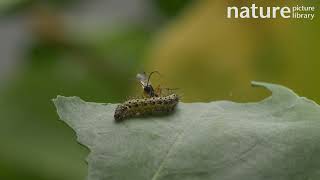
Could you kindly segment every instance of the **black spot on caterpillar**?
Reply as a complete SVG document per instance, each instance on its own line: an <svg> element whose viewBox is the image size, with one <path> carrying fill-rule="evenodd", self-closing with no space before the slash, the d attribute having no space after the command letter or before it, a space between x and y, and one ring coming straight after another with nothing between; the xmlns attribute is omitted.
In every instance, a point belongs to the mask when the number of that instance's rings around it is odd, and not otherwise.
<svg viewBox="0 0 320 180"><path fill-rule="evenodd" d="M135 99L129 100L117 106L115 111L114 118L116 121L120 121L127 118L134 117L142 116L151 114L162 113L167 113L172 112L175 108L179 101L179 96L175 94L173 94L163 97L156 97L139 99Z"/></svg>

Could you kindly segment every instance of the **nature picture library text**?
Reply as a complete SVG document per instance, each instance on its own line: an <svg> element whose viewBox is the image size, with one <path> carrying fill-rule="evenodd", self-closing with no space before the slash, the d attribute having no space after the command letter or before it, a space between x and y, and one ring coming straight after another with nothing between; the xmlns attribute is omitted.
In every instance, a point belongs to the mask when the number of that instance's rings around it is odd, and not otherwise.
<svg viewBox="0 0 320 180"><path fill-rule="evenodd" d="M287 18L300 19L304 19L313 20L315 17L315 10L316 10L315 6L310 6L298 5L290 7L286 6L281 7L277 6L271 7L266 7L256 6L256 4L252 4L249 8L249 6L235 7L237 6L228 6L227 9L227 18L258 18L267 19L282 18L289 19Z"/></svg>

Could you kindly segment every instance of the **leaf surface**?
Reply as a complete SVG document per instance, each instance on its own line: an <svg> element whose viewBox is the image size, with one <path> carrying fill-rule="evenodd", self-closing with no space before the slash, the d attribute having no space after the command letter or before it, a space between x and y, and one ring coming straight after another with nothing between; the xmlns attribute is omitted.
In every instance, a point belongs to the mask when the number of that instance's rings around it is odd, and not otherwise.
<svg viewBox="0 0 320 180"><path fill-rule="evenodd" d="M320 107L312 101L297 95L289 89L279 85L257 82L253 82L253 85L268 88L273 95L257 103L238 103L226 101L219 101L207 103L179 103L175 113L169 116L128 119L120 123L115 123L113 116L116 104L106 104L86 102L77 97L66 97L58 96L54 101L60 118L65 122L76 132L79 142L90 149L90 153L87 159L89 168L88 173L88 180L103 180L107 179L124 180L203 180L211 179L236 180L242 179L247 180L267 179L278 180L320 179Z"/></svg>

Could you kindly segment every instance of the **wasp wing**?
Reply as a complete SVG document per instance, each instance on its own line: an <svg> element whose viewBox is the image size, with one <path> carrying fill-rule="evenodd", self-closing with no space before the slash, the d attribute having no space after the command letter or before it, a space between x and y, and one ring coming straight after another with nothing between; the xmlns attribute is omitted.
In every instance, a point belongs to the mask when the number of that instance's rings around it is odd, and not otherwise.
<svg viewBox="0 0 320 180"><path fill-rule="evenodd" d="M138 73L136 76L137 80L139 81L142 86L142 87L146 87L148 84L148 78L145 72L141 73ZM149 83L150 85L150 82Z"/></svg>

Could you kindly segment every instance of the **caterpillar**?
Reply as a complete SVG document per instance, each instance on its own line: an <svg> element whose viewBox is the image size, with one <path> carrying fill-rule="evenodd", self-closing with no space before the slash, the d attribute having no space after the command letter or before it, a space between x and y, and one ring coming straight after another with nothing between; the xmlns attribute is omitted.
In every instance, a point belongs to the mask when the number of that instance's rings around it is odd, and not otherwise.
<svg viewBox="0 0 320 180"><path fill-rule="evenodd" d="M160 113L167 113L172 112L175 108L179 101L179 96L175 94L171 94L171 95L159 97L155 97L138 99L134 99L123 102L125 103L120 104L117 106L115 111L114 116L115 121L120 121L127 118L134 117L144 116L146 115Z"/></svg>

